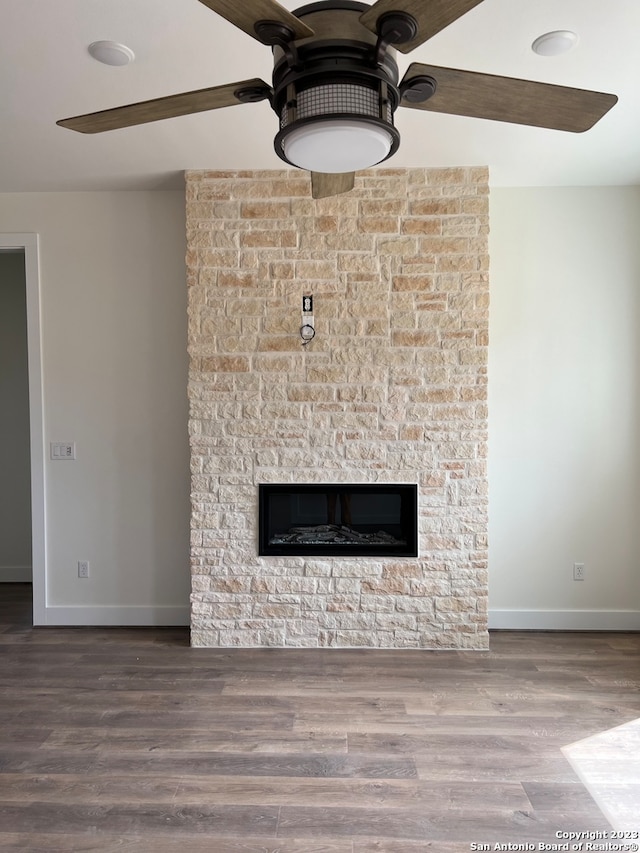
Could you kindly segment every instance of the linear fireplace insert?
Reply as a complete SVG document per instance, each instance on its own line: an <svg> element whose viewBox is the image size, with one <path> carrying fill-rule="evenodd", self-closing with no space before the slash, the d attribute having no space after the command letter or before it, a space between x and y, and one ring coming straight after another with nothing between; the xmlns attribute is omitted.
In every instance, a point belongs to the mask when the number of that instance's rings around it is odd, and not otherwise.
<svg viewBox="0 0 640 853"><path fill-rule="evenodd" d="M417 486L412 484L311 484L307 485L287 484L261 484L259 488L259 555L378 556L417 556Z"/></svg>

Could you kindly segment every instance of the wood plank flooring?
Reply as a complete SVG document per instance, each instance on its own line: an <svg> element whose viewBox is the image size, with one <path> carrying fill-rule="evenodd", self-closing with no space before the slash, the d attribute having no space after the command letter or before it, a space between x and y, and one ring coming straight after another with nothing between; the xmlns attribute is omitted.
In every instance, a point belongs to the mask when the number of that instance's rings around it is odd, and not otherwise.
<svg viewBox="0 0 640 853"><path fill-rule="evenodd" d="M191 650L186 629L31 628L28 586L0 583L0 850L26 853L86 851L148 853L462 853L475 844L558 842L556 831L608 831L611 827L562 753L561 747L640 718L640 634L493 632L490 652L443 652L355 650Z"/></svg>

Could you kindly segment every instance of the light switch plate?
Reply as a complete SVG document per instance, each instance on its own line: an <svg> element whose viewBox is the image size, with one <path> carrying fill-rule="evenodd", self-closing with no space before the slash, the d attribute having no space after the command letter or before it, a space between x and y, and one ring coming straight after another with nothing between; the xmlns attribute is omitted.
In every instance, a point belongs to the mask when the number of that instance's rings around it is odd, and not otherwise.
<svg viewBox="0 0 640 853"><path fill-rule="evenodd" d="M75 442L50 442L50 456L51 460L76 460L76 453Z"/></svg>

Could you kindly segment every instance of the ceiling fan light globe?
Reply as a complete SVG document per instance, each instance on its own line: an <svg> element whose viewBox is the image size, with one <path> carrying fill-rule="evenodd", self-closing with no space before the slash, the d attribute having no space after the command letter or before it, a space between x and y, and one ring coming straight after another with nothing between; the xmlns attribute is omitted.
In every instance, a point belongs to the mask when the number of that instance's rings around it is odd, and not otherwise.
<svg viewBox="0 0 640 853"><path fill-rule="evenodd" d="M352 172L368 168L386 159L390 154L393 142L391 134L378 125L367 121L347 120L329 120L311 123L292 129L283 140L283 149L286 159L294 165L306 170L333 174Z"/></svg>

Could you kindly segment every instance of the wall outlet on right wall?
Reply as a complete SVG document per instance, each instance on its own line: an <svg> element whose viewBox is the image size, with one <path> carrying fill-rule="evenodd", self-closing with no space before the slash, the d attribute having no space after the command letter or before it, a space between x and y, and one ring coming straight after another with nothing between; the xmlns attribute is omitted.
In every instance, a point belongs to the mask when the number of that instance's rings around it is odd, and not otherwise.
<svg viewBox="0 0 640 853"><path fill-rule="evenodd" d="M585 564L583 563L575 562L573 565L573 581L585 581Z"/></svg>

